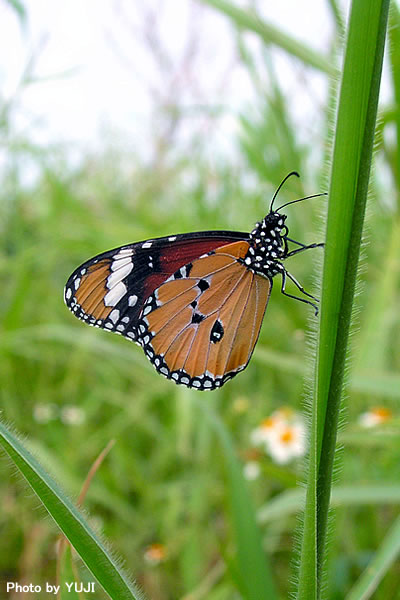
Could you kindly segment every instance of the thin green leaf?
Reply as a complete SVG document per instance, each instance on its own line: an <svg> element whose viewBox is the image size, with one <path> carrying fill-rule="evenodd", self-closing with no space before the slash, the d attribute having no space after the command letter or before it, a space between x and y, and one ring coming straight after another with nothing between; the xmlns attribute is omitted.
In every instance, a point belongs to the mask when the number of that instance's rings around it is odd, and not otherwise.
<svg viewBox="0 0 400 600"><path fill-rule="evenodd" d="M332 12L336 25L339 35L344 36L346 31L341 9L336 1L337 0L328 0L328 3Z"/></svg>
<svg viewBox="0 0 400 600"><path fill-rule="evenodd" d="M272 571L262 546L261 534L256 521L255 512L246 483L242 473L242 467L237 458L229 435L223 424L214 412L203 402L196 402L217 435L226 462L228 478L229 492L232 514L232 521L236 540L237 556L233 569L237 575L237 579L241 584L241 591L246 600L273 600L277 598L272 575Z"/></svg>
<svg viewBox="0 0 400 600"><path fill-rule="evenodd" d="M389 2L388 0L353 0L352 4L337 119L331 177L321 304L320 331L315 376L315 386L308 481L298 592L298 597L302 600L319 598L320 594L333 466L348 339L371 162Z"/></svg>
<svg viewBox="0 0 400 600"><path fill-rule="evenodd" d="M396 2L391 2L389 14L389 24L390 22L389 32L390 62L392 75L395 104L394 118L395 122L397 140L395 152L395 158L393 168L393 175L397 184L397 210L400 211L400 198L399 194L400 180L400 113L399 109L400 105L400 11Z"/></svg>
<svg viewBox="0 0 400 600"><path fill-rule="evenodd" d="M350 506L365 506L373 504L380 505L396 505L400 504L400 485L396 483L374 484L356 484L335 486L332 490L331 507ZM258 513L258 521L263 524L276 521L278 519L283 519L300 511L304 507L305 490L299 489L290 489L276 496L260 509Z"/></svg>
<svg viewBox="0 0 400 600"><path fill-rule="evenodd" d="M26 9L23 3L19 0L6 0L6 1L10 6L15 11L19 18L21 23L21 25L25 26L26 25L27 17Z"/></svg>
<svg viewBox="0 0 400 600"><path fill-rule="evenodd" d="M76 589L80 589L80 584L77 580L74 573L72 552L69 544L62 544L62 553L60 569L61 574L60 579L60 600L85 600L82 596L77 593ZM77 588L75 587L75 583L77 583Z"/></svg>
<svg viewBox="0 0 400 600"><path fill-rule="evenodd" d="M349 383L349 389L353 392L396 399L400 399L400 374L371 369L367 371L361 370L351 375ZM297 356L287 353L283 353L260 346L255 352L253 360L267 365L285 373L304 377L304 362Z"/></svg>
<svg viewBox="0 0 400 600"><path fill-rule="evenodd" d="M262 20L254 13L242 9L224 0L203 0L203 2L215 8L228 16L238 27L258 34L265 43L270 44L274 44L300 60L305 64L331 75L337 74L336 68L326 59L317 52L270 24Z"/></svg>
<svg viewBox="0 0 400 600"><path fill-rule="evenodd" d="M31 454L26 449L22 443L16 438L4 424L0 423L0 444L15 464L61 530L70 542L99 583L113 600L131 600L142 599L143 595L139 592L134 584L128 580L109 551L91 529L75 506L65 495L60 488Z"/></svg>
<svg viewBox="0 0 400 600"><path fill-rule="evenodd" d="M376 554L350 592L347 596L346 600L368 600L377 588L380 582L389 569L400 554L400 517L398 517L386 536Z"/></svg>

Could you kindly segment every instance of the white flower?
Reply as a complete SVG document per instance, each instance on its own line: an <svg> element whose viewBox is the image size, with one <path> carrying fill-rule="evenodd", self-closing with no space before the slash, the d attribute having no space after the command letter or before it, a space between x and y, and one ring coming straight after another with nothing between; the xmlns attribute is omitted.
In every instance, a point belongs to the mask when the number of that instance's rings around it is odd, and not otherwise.
<svg viewBox="0 0 400 600"><path fill-rule="evenodd" d="M386 422L390 421L392 418L392 413L388 408L378 406L372 408L368 411L363 413L359 416L359 421L360 425L366 428L371 428Z"/></svg>
<svg viewBox="0 0 400 600"><path fill-rule="evenodd" d="M269 441L267 450L273 460L280 464L285 464L295 458L303 456L306 450L306 429L303 422L299 421L292 423L282 423L277 427L275 429Z"/></svg>
<svg viewBox="0 0 400 600"><path fill-rule="evenodd" d="M61 413L61 420L64 424L71 425L81 425L85 420L86 416L84 412L80 407L72 405L67 405L62 408Z"/></svg>
<svg viewBox="0 0 400 600"><path fill-rule="evenodd" d="M52 420L56 419L58 406L50 402L49 404L39 403L34 406L33 411L33 416L35 420L39 423L45 424Z"/></svg>
<svg viewBox="0 0 400 600"><path fill-rule="evenodd" d="M263 420L258 427L253 430L251 434L251 440L253 444L258 445L268 444L270 439L277 427L299 418L296 412L289 408L283 407L273 412L269 417L263 419Z"/></svg>
<svg viewBox="0 0 400 600"><path fill-rule="evenodd" d="M256 461L249 461L245 463L243 471L244 475L244 476L247 480L252 481L258 478L260 474L260 466L258 462Z"/></svg>
<svg viewBox="0 0 400 600"><path fill-rule="evenodd" d="M264 419L258 427L251 432L251 439L253 444L264 446L265 451L269 454L274 461L280 464L284 464L297 457L304 456L306 448L306 429L303 420L296 412L289 408L281 408L271 414L268 418Z"/></svg>
<svg viewBox="0 0 400 600"><path fill-rule="evenodd" d="M254 445L264 445L269 443L269 440L274 430L277 426L281 420L279 416L275 412L271 416L263 420L258 427L254 429L251 433L251 440Z"/></svg>

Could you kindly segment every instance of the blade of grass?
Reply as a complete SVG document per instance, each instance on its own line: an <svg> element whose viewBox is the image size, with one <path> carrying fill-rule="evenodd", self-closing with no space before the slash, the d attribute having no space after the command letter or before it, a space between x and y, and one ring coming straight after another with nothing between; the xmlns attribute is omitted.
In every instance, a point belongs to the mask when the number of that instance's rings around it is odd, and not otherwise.
<svg viewBox="0 0 400 600"><path fill-rule="evenodd" d="M346 600L365 600L369 599L377 588L383 577L400 554L400 517L398 517L386 536L379 549L346 598Z"/></svg>
<svg viewBox="0 0 400 600"><path fill-rule="evenodd" d="M62 544L62 548L60 552L59 560L60 564L60 571L63 575L57 580L57 584L60 585L60 589L57 600L84 600L82 596L75 591L74 586L70 586L70 591L65 584L73 582L80 583L79 579L77 577L73 567L73 559L70 545Z"/></svg>
<svg viewBox="0 0 400 600"><path fill-rule="evenodd" d="M389 2L388 0L353 0L352 4L338 110L331 177L321 304L320 330L315 373L315 385L308 480L299 576L298 597L303 600L320 597L322 570L325 552L326 535L333 466L348 339L371 162Z"/></svg>
<svg viewBox="0 0 400 600"><path fill-rule="evenodd" d="M283 31L264 21L254 13L242 9L224 0L203 0L203 2L215 8L229 17L239 28L254 32L259 35L266 44L273 44L281 48L286 52L299 59L305 64L331 75L337 74L336 68L330 62L319 53L283 32Z"/></svg>
<svg viewBox="0 0 400 600"><path fill-rule="evenodd" d="M373 504L381 506L386 505L400 505L400 484L388 482L384 484L361 484L341 485L333 487L331 502L332 507L348 506L367 506ZM258 512L258 521L263 524L273 522L278 519L284 519L291 515L300 511L304 503L305 490L299 489L291 489L283 492L272 499L261 508Z"/></svg>
<svg viewBox="0 0 400 600"><path fill-rule="evenodd" d="M57 554L57 562L56 577L57 583L63 591L65 596L65 586L59 583L63 578L63 582L68 581L79 581L79 576L77 570L74 565L70 546L65 538L62 534L59 540ZM82 506L90 485L95 474L111 449L115 443L115 439L110 441L97 458L92 465L82 487L76 503L78 507Z"/></svg>
<svg viewBox="0 0 400 600"><path fill-rule="evenodd" d="M212 427L218 438L226 464L228 477L229 492L232 514L232 521L236 540L237 556L234 566L242 586L241 592L246 600L273 600L277 598L271 568L267 561L262 545L261 533L257 524L255 512L242 471L241 465L237 458L228 432L218 417L201 398L201 401L192 395L192 397Z"/></svg>
<svg viewBox="0 0 400 600"><path fill-rule="evenodd" d="M2 423L0 423L0 445L12 460L43 504L46 509L80 556L88 568L100 584L113 600L135 600L144 598L133 583L128 580L109 551L90 528L80 513L38 462L26 449L13 433Z"/></svg>
<svg viewBox="0 0 400 600"><path fill-rule="evenodd" d="M389 14L389 29L388 34L390 49L390 62L392 75L393 87L396 108L395 115L396 138L395 159L392 170L394 178L396 182L397 202L397 211L399 214L400 208L400 198L399 194L400 182L400 114L399 110L400 106L400 11L398 6L395 2L391 2Z"/></svg>
<svg viewBox="0 0 400 600"><path fill-rule="evenodd" d="M332 12L338 33L342 36L344 36L346 31L345 26L344 20L343 20L341 8L339 8L338 3L334 0L328 0L328 3Z"/></svg>

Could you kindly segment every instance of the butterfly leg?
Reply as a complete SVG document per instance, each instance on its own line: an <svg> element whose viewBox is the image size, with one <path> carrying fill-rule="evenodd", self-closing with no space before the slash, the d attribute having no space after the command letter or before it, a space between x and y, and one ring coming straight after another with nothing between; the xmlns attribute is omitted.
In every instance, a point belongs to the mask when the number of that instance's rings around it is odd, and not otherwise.
<svg viewBox="0 0 400 600"><path fill-rule="evenodd" d="M284 268L281 272L282 277L282 281L281 292L288 297L306 303L310 305L314 308L316 317L318 314L318 309L317 305L312 302L308 300L297 297L290 294L285 291L286 283L286 276L291 280L302 293L311 298L316 302L319 300L304 290L300 283L287 271Z"/></svg>
<svg viewBox="0 0 400 600"><path fill-rule="evenodd" d="M316 243L309 245L305 245L297 241L290 238L286 237L287 240L301 247L286 254L285 258L289 257L308 249L320 247L324 247L324 243Z"/></svg>

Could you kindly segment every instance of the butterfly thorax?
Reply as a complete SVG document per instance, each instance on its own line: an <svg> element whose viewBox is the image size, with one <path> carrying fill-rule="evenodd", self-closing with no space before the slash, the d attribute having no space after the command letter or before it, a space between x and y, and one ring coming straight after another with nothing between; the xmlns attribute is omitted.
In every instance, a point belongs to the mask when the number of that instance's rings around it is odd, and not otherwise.
<svg viewBox="0 0 400 600"><path fill-rule="evenodd" d="M249 235L249 249L243 261L246 266L252 271L265 277L272 278L284 268L280 260L284 259L287 251L284 236L288 233L285 224L286 215L282 215L271 211L262 221L257 223Z"/></svg>

